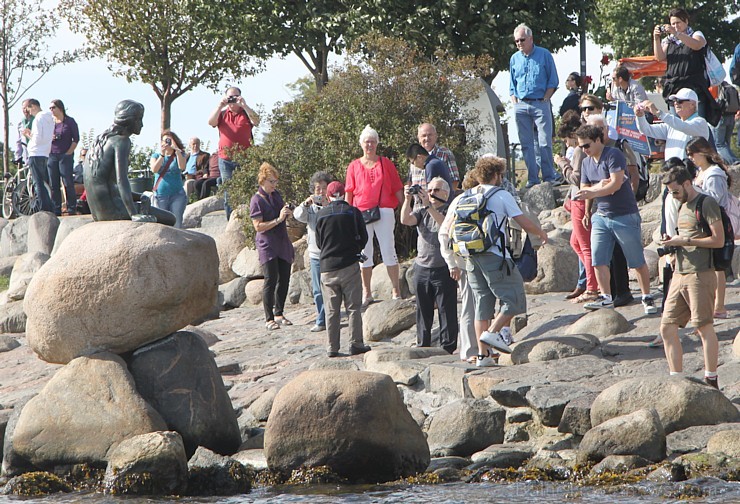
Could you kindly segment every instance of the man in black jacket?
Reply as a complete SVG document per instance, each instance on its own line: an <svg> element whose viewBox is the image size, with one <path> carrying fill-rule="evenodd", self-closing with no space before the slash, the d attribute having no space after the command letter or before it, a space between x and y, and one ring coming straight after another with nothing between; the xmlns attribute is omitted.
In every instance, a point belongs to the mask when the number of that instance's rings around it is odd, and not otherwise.
<svg viewBox="0 0 740 504"><path fill-rule="evenodd" d="M363 343L361 309L362 303L362 284L359 264L361 253L368 239L366 228L361 212L344 201L345 189L341 182L334 181L327 186L327 194L330 204L323 208L318 214L316 225L316 238L320 253L321 282L325 306L326 324L329 338L328 357L335 357L339 356L340 336L340 312L342 299L349 316L350 345L349 350L351 355L362 354L371 349Z"/></svg>

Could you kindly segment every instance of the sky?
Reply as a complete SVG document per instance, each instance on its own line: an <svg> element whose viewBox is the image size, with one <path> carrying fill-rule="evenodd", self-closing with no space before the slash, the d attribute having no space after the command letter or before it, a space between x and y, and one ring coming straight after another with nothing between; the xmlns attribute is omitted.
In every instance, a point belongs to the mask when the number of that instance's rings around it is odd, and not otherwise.
<svg viewBox="0 0 740 504"><path fill-rule="evenodd" d="M93 131L96 136L112 124L114 106L123 99L132 99L145 105L144 126L140 135L131 138L137 146L153 146L158 143L160 118L159 101L150 86L137 82L129 83L122 77L113 77L106 61L96 58L54 68L23 96L37 98L45 109L52 99L62 99L68 114L77 121L81 134ZM240 87L247 103L253 108L258 107L268 114L278 102L292 100L292 95L288 85L310 74L296 56L291 55L283 59L275 58L268 60L265 72L233 83ZM216 149L218 138L217 131L206 123L221 97L205 87L199 87L174 101L172 108L171 128L186 143L190 137L196 136L200 138L206 150L212 151ZM552 99L555 114L567 93L563 87L568 73L580 70L578 46L559 51L554 57L561 85ZM587 44L587 73L597 81L602 50L589 40ZM84 41L81 36L62 29L54 46L60 49L80 47ZM508 102L508 72L500 72L491 85L504 104ZM11 125L16 125L22 116L19 103L10 110ZM264 123L254 132L258 142L269 126ZM509 121L510 141L515 141L516 134L513 121ZM10 142L12 147L17 137L16 132L11 128ZM613 67L613 62L604 71L607 76Z"/></svg>

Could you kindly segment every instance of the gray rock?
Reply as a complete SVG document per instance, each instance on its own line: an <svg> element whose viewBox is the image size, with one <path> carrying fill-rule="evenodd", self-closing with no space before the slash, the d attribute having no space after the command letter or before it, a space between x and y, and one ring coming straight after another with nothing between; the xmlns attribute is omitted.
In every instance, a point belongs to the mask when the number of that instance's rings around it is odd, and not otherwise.
<svg viewBox="0 0 740 504"><path fill-rule="evenodd" d="M256 470L263 470L268 469L267 460L264 453L264 450L260 449L248 449L244 450L241 450L231 457L244 465L251 467Z"/></svg>
<svg viewBox="0 0 740 504"><path fill-rule="evenodd" d="M527 294L540 294L554 292L564 292L572 290L577 281L578 273L578 258L567 240L559 238L551 237L546 246L539 248L537 252L538 266L537 278L525 284L525 290Z"/></svg>
<svg viewBox="0 0 740 504"><path fill-rule="evenodd" d="M525 423L510 424L505 426L504 435L504 443L512 443L525 442L530 439L529 429L532 423L533 422L529 421Z"/></svg>
<svg viewBox="0 0 740 504"><path fill-rule="evenodd" d="M197 326L189 325L184 328L183 330L197 335L205 342L208 347L210 347L221 341L213 332L209 331Z"/></svg>
<svg viewBox="0 0 740 504"><path fill-rule="evenodd" d="M247 493L251 487L250 473L244 465L233 458L220 456L205 448L199 446L195 453L188 462L188 478L187 491L188 495L234 495Z"/></svg>
<svg viewBox="0 0 740 504"><path fill-rule="evenodd" d="M600 461L610 455L636 455L652 461L657 462L664 459L666 455L666 439L664 430L657 412L653 409L642 409L623 416L612 418L596 426L586 433L579 446L579 457L586 461Z"/></svg>
<svg viewBox="0 0 740 504"><path fill-rule="evenodd" d="M510 408L506 410L506 423L521 423L530 421L533 417L533 412L531 408L525 407L520 407L516 408Z"/></svg>
<svg viewBox="0 0 740 504"><path fill-rule="evenodd" d="M591 469L591 474L594 475L600 474L605 472L616 473L622 473L650 465L652 462L636 455L609 455Z"/></svg>
<svg viewBox="0 0 740 504"><path fill-rule="evenodd" d="M513 364L523 364L529 362L541 362L588 354L600 345L599 339L589 334L577 334L570 336L555 336L524 340L516 344L512 350L510 358Z"/></svg>
<svg viewBox="0 0 740 504"><path fill-rule="evenodd" d="M219 299L221 299L221 308L236 308L240 306L245 302L246 298L245 288L248 281L245 277L238 277L237 278L219 286Z"/></svg>
<svg viewBox="0 0 740 504"><path fill-rule="evenodd" d="M321 358L315 361L309 366L309 370L334 370L355 371L359 371L360 367L357 360L351 359Z"/></svg>
<svg viewBox="0 0 740 504"><path fill-rule="evenodd" d="M45 211L34 213L30 218L28 224L27 246L29 254L39 252L47 256L51 254L54 244L56 235L60 224L60 220L54 213Z"/></svg>
<svg viewBox="0 0 740 504"><path fill-rule="evenodd" d="M415 269L415 262L412 262L409 266L405 273L405 279L409 290L409 294L412 296L416 295L415 283L414 279Z"/></svg>
<svg viewBox="0 0 740 504"><path fill-rule="evenodd" d="M183 228L187 229L200 227L204 216L210 213L224 209L224 203L223 199L215 196L211 196L187 205L183 217Z"/></svg>
<svg viewBox="0 0 740 504"><path fill-rule="evenodd" d="M39 394L26 403L21 412L12 434L12 449L16 467L23 466L23 462L40 469L50 469L56 466L82 463L99 464L107 460L111 449L123 440L136 435L166 429L166 425L158 413L136 392L134 382L122 358L111 354L97 354L89 357L80 357L59 369Z"/></svg>
<svg viewBox="0 0 740 504"><path fill-rule="evenodd" d="M245 298L246 296L245 304L250 305L262 305L264 280L262 279L254 279L247 282L245 289Z"/></svg>
<svg viewBox="0 0 740 504"><path fill-rule="evenodd" d="M432 415L427 434L427 440L432 456L469 456L491 445L503 442L505 417L506 413L504 409L488 400L478 399L462 399L450 403L442 407Z"/></svg>
<svg viewBox="0 0 740 504"><path fill-rule="evenodd" d="M719 432L730 430L740 430L740 423L723 423L716 425L705 425L689 427L685 429L674 432L667 435L667 446L669 454L682 454L704 450L712 436Z"/></svg>
<svg viewBox="0 0 740 504"><path fill-rule="evenodd" d="M585 334L589 334L601 339L618 334L628 332L635 327L620 313L616 310L597 310L584 315L571 325L565 332L567 335Z"/></svg>
<svg viewBox="0 0 740 504"><path fill-rule="evenodd" d="M243 439L242 445L240 446L239 451L254 449L258 449L263 450L264 446L264 428L256 427L247 430Z"/></svg>
<svg viewBox="0 0 740 504"><path fill-rule="evenodd" d="M180 434L174 432L167 431L138 435L122 441L110 454L103 484L107 492L120 495L183 495L187 487L188 478L187 459Z"/></svg>
<svg viewBox="0 0 740 504"><path fill-rule="evenodd" d="M276 386L269 389L265 392L255 401L250 405L247 411L257 420L261 422L267 421L275 398L280 390L280 386Z"/></svg>
<svg viewBox="0 0 740 504"><path fill-rule="evenodd" d="M288 291L288 301L292 304L313 304L313 298L310 274L310 272L306 270L301 270L291 273Z"/></svg>
<svg viewBox="0 0 740 504"><path fill-rule="evenodd" d="M54 241L53 248L50 255L54 255L60 247L62 242L75 230L85 225L93 222L93 219L91 215L76 215L74 216L69 216L59 220L59 224Z"/></svg>
<svg viewBox="0 0 740 504"><path fill-rule="evenodd" d="M711 454L723 454L729 457L736 458L740 458L740 431L736 430L726 430L718 432L710 438L707 444L707 452Z"/></svg>
<svg viewBox="0 0 740 504"><path fill-rule="evenodd" d="M232 271L237 275L248 279L263 278L263 270L259 260L258 252L254 249L244 247L237 255L232 265Z"/></svg>
<svg viewBox="0 0 740 504"><path fill-rule="evenodd" d="M395 383L411 386L418 382L420 378L420 374L427 368L426 364L412 361L386 361L365 363L365 371L375 372L385 374L391 377Z"/></svg>
<svg viewBox="0 0 740 504"><path fill-rule="evenodd" d="M424 359L437 356L448 356L449 354L443 349L436 347L392 347L390 348L376 348L364 354L364 362L366 366L371 366L381 362L392 362L409 360Z"/></svg>
<svg viewBox="0 0 740 504"><path fill-rule="evenodd" d="M237 419L216 364L204 341L194 334L182 331L159 341L136 350L130 359L129 366L140 393L161 415L170 429L180 433L187 455L191 456L199 445L222 454L236 453L241 441Z"/></svg>
<svg viewBox="0 0 740 504"><path fill-rule="evenodd" d="M381 264L373 268L371 284L371 292L375 300L392 300L392 286L385 265ZM406 279L406 271L410 266L412 262L399 263L399 285L401 292L401 296L405 298L409 297L409 288Z"/></svg>
<svg viewBox="0 0 740 504"><path fill-rule="evenodd" d="M506 407L517 407L530 406L525 396L536 383L512 381L507 380L493 386L490 390L491 397L498 403Z"/></svg>
<svg viewBox="0 0 740 504"><path fill-rule="evenodd" d="M215 241L218 253L219 263L219 285L232 280L239 275L232 270L234 262L239 254L245 247L248 242L243 230L245 223L244 219L248 219L248 213L241 209L232 212L231 216L223 232L218 233ZM217 212L213 216L220 224L224 221ZM203 225L207 219L204 218L201 227L201 231L203 231ZM243 213L245 218L240 218Z"/></svg>
<svg viewBox="0 0 740 504"><path fill-rule="evenodd" d="M4 305L0 305L0 333L21 333L25 332L27 318L23 308L23 301L16 301Z"/></svg>
<svg viewBox="0 0 740 504"><path fill-rule="evenodd" d="M72 486L59 477L48 472L32 472L10 478L4 486L0 488L0 495L16 495L26 497L32 495L38 499L42 496L54 495L57 496L62 493L69 493L73 491Z"/></svg>
<svg viewBox="0 0 740 504"><path fill-rule="evenodd" d="M540 421L543 425L551 427L557 427L560 423L563 412L566 406L571 400L589 393L589 391L579 386L564 384L554 384L552 385L540 385L532 387L526 394L526 399L532 409L535 410Z"/></svg>
<svg viewBox="0 0 740 504"><path fill-rule="evenodd" d="M9 257L0 257L0 276L9 277L11 273L16 261L20 256L11 256Z"/></svg>
<svg viewBox="0 0 740 504"><path fill-rule="evenodd" d="M525 191L524 195L522 197L522 201L528 205L531 211L538 215L542 212L554 209L557 205L552 184L548 182L543 182L543 183L536 185Z"/></svg>
<svg viewBox="0 0 740 504"><path fill-rule="evenodd" d="M210 236L216 240L228 232L229 228L225 213L225 211L215 211L203 216L200 227L196 228L192 228L192 230ZM247 222L247 226L251 225L251 222ZM234 214L232 212L232 220Z"/></svg>
<svg viewBox="0 0 740 504"><path fill-rule="evenodd" d="M371 304L363 314L363 335L365 341L380 341L387 338L391 338L408 329L415 325L416 321L416 309L414 303L407 300L391 300Z"/></svg>
<svg viewBox="0 0 740 504"><path fill-rule="evenodd" d="M310 260L305 262L304 257L306 255L308 248L307 237L303 236L298 240L293 242L294 252L294 261L291 266L291 273L304 270L308 273L310 273Z"/></svg>
<svg viewBox="0 0 740 504"><path fill-rule="evenodd" d="M26 293L24 308L28 316L26 331L29 345L46 362L65 363L78 356L101 351L124 353L166 336L211 313L217 298L217 267L215 246L212 239L201 234L175 228L127 221L102 221L81 227L68 236L55 254L33 278ZM77 269L80 264L85 264L84 274Z"/></svg>
<svg viewBox="0 0 740 504"><path fill-rule="evenodd" d="M645 199L645 201L649 202L660 201L659 197L662 192L662 183L660 174L650 174L650 180L647 193Z"/></svg>
<svg viewBox="0 0 740 504"><path fill-rule="evenodd" d="M0 232L0 256L4 257L19 256L28 252L27 243L28 229L30 216L20 216L10 221Z"/></svg>
<svg viewBox="0 0 740 504"><path fill-rule="evenodd" d="M522 466L534 453L532 449L528 446L520 444L498 444L490 446L483 450L473 454L471 457L472 462L479 467L504 468L512 468L516 469Z"/></svg>
<svg viewBox="0 0 740 504"><path fill-rule="evenodd" d="M593 401L597 397L598 393L590 393L574 399L567 404L561 418L558 428L558 432L571 433L581 436L588 432L592 427L590 414Z"/></svg>
<svg viewBox="0 0 740 504"><path fill-rule="evenodd" d="M29 252L18 257L11 274L8 289L6 293L6 298L10 301L16 301L24 299L29 284L34 276L39 270L49 259L49 255L42 252Z"/></svg>
<svg viewBox="0 0 740 504"><path fill-rule="evenodd" d="M451 456L449 457L436 457L431 459L429 466L426 471L428 473L434 472L440 469L445 468L463 469L469 465L470 461L468 458Z"/></svg>
<svg viewBox="0 0 740 504"><path fill-rule="evenodd" d="M601 392L592 405L591 414L592 425L597 426L608 419L627 414L640 409L655 407L665 431L669 433L696 425L707 425L740 421L740 414L734 405L719 391L695 379L675 376L654 375L620 381Z"/></svg>
<svg viewBox="0 0 740 504"><path fill-rule="evenodd" d="M22 345L14 338L6 335L0 334L0 353L8 352Z"/></svg>
<svg viewBox="0 0 740 504"><path fill-rule="evenodd" d="M393 480L425 471L430 461L428 445L421 430L409 413L392 381L388 376L364 372L316 370L303 373L285 385L277 395L266 427L264 446L269 467L273 470L288 471L304 465L310 466L327 465L337 474L352 481L380 482Z"/></svg>

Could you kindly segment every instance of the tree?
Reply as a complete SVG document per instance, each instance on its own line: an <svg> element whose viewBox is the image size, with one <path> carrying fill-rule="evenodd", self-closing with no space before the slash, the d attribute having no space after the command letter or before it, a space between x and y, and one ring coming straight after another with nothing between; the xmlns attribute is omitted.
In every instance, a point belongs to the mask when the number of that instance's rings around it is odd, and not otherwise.
<svg viewBox="0 0 740 504"><path fill-rule="evenodd" d="M249 27L237 23L224 11L219 3L206 0L174 0L166 2L158 0L62 0L61 7L74 30L85 34L90 51L120 66L108 65L116 75L125 77L129 82L140 81L151 86L160 101L161 107L161 126L163 130L170 127L170 112L172 103L180 96L202 84L215 90L226 77L236 78L253 73L260 67L258 63L251 64L250 56L261 54L262 50L243 41L236 45L236 34L242 30L249 32Z"/></svg>
<svg viewBox="0 0 740 504"><path fill-rule="evenodd" d="M50 9L40 0L0 0L0 98L3 110L3 145L7 146L15 143L15 139L10 140L10 123L9 110L18 103L28 90L56 65L73 61L79 53L66 51L48 55L47 50L49 42L54 36L59 26L58 13ZM10 149L3 148L3 171L8 174L10 162Z"/></svg>
<svg viewBox="0 0 740 504"><path fill-rule="evenodd" d="M378 131L380 136L379 153L393 159L403 180L407 174L408 164L404 157L407 146L416 140L416 128L422 122L429 121L437 126L441 142L462 159L480 147L477 114L463 106L480 90L473 83L490 68L490 58L454 58L440 51L433 60L427 58L404 42L371 35L357 42L364 49L352 48L343 64L320 93L309 92L277 107L270 116L271 130L261 145L248 149L240 160L242 168L236 172L227 189L235 207L248 202L254 193L257 171L261 162L268 161L280 170L280 190L286 201L299 201L305 198L310 177L316 171L324 169L343 181L348 163L361 155L358 135L368 123ZM465 123L466 135L459 135L460 123ZM411 245L399 246L399 253L404 254Z"/></svg>
<svg viewBox="0 0 740 504"><path fill-rule="evenodd" d="M594 0L595 7L590 11L588 23L589 33L597 44L608 45L613 49L616 58L653 54L652 37L653 28L656 24L668 22L667 16L670 9L678 5L674 0L657 0L640 4L639 8L635 8L635 2L628 0ZM681 7L685 8L691 17L691 27L704 33L711 48L721 58L731 56L734 48L740 38L740 24L737 19L740 9L740 0L689 0L681 3Z"/></svg>

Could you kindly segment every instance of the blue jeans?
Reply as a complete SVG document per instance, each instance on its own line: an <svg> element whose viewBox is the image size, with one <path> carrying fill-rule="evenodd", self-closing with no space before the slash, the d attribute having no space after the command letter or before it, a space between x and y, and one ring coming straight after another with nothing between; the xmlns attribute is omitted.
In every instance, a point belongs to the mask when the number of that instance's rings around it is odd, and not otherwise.
<svg viewBox="0 0 740 504"><path fill-rule="evenodd" d="M595 212L591 219L591 230L592 262L593 266L609 265L613 256L615 243L619 243L626 259L628 267L635 269L645 264L641 234L641 218L639 212L620 216L607 217Z"/></svg>
<svg viewBox="0 0 740 504"><path fill-rule="evenodd" d="M218 164L221 177L223 183L231 179L234 171L238 168L238 164L232 161L219 158L218 160ZM228 203L228 196L225 190L224 193L224 205L227 221L230 217L232 209Z"/></svg>
<svg viewBox="0 0 740 504"><path fill-rule="evenodd" d="M539 174L541 168L543 181L554 182L558 178L553 167L552 138L553 134L552 127L553 123L551 108L549 102L540 101L528 102L519 101L515 106L515 117L519 139L528 173L528 185L540 183ZM535 125L537 129L537 143L539 150L541 166L537 165L537 154L535 146Z"/></svg>
<svg viewBox="0 0 740 504"><path fill-rule="evenodd" d="M716 127L711 127L714 137L716 149L720 155L728 164L734 164L739 160L734 154L731 149L732 136L735 123L734 114L724 115Z"/></svg>
<svg viewBox="0 0 740 504"><path fill-rule="evenodd" d="M583 263L579 257L578 264L579 275L577 283L577 288L586 289L587 283L586 269Z"/></svg>
<svg viewBox="0 0 740 504"><path fill-rule="evenodd" d="M321 288L321 281L320 260L317 258L310 258L310 265L313 297L315 302L317 315L316 321L316 325L321 326L326 326L325 314L322 291Z"/></svg>
<svg viewBox="0 0 740 504"><path fill-rule="evenodd" d="M48 158L39 156L29 156L28 163L30 167L33 178L33 189L37 199L36 210L53 212L53 204L45 184L49 183L48 176L48 167L47 169Z"/></svg>
<svg viewBox="0 0 740 504"><path fill-rule="evenodd" d="M62 200L60 176L63 182L66 198L68 212L72 213L76 212L76 194L74 185L73 170L74 160L72 154L57 154L51 153L48 158L47 167L52 193L51 197L53 202L54 212L59 216L62 212Z"/></svg>
<svg viewBox="0 0 740 504"><path fill-rule="evenodd" d="M183 215L188 201L184 190L176 194L169 196L155 195L154 204L157 208L168 211L174 215L176 220L175 225L176 228L182 228Z"/></svg>

